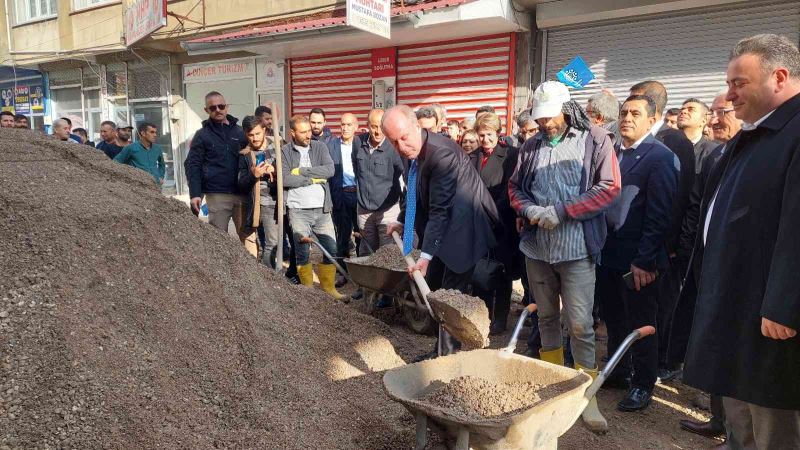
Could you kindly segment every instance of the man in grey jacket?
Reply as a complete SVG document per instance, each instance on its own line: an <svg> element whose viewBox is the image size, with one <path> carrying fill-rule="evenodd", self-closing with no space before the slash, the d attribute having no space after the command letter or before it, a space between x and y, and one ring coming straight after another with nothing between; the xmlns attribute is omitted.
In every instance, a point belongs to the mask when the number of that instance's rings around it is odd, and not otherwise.
<svg viewBox="0 0 800 450"><path fill-rule="evenodd" d="M332 202L331 195L327 180L334 175L334 164L327 147L324 143L312 140L311 124L307 117L298 115L291 118L290 123L292 141L282 147L282 163L284 187L286 191L286 205L292 229L296 254L298 275L302 285L313 286L313 269L309 260L310 252L308 243L302 242L303 237L311 237L312 232L323 247L332 255L336 252L335 232L331 216ZM318 276L322 289L338 301L345 297L336 290L334 284L336 268L326 257L318 267Z"/></svg>

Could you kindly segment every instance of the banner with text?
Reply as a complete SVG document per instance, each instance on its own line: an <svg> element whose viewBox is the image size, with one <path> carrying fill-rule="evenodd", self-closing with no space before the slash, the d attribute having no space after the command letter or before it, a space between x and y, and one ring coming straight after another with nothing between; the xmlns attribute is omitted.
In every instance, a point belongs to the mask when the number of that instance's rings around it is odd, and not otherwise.
<svg viewBox="0 0 800 450"><path fill-rule="evenodd" d="M371 50L372 65L373 108L387 109L396 105L396 48L393 47L376 49Z"/></svg>
<svg viewBox="0 0 800 450"><path fill-rule="evenodd" d="M125 41L127 47L138 41L148 36L153 32L166 25L167 21L167 0L134 0L126 10L124 14L125 28Z"/></svg>
<svg viewBox="0 0 800 450"><path fill-rule="evenodd" d="M391 7L391 0L346 0L346 24L365 31L390 39Z"/></svg>

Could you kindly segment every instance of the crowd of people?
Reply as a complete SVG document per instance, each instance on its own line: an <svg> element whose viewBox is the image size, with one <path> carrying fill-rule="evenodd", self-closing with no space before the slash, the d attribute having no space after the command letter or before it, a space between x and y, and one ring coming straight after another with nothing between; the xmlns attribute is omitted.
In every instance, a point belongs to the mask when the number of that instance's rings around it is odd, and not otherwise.
<svg viewBox="0 0 800 450"><path fill-rule="evenodd" d="M681 381L711 394L711 421L682 420L683 429L709 437L725 437L722 448L800 448L800 288L796 274L800 221L800 55L795 44L777 35L756 35L734 45L727 70L727 88L708 104L697 98L682 99L680 108L668 109L668 90L657 79L635 83L623 97L604 89L580 106L563 83L548 80L535 88L530 108L516 116L514 134L503 136L503 119L488 105L462 121L448 120L445 108L437 104L371 110L364 125L350 112L336 118L342 133L334 137L322 108L291 117L286 141L274 132L271 108L261 106L241 121L229 114L225 97L215 90L204 97L207 118L192 139L185 166L193 212L207 209L209 223L227 233L231 220L242 243L252 255L274 269L290 263L285 275L297 283L312 287L314 276L309 244L315 240L327 253L315 271L321 288L339 302L363 296L360 289L348 297L337 291L346 282L330 259L370 254L383 245L393 245L392 232L401 235L406 255L415 247L422 253L409 272L420 270L432 289L456 289L484 300L491 319L490 335L506 331L514 281L522 279L526 301L538 306L525 355L556 364L573 366L597 377L596 330L604 325L609 356L633 329L653 324L658 332L637 342L606 381L604 387L625 390L617 409L630 413L649 407L656 384ZM131 128L103 121L98 148L114 160L141 168L163 183L164 167L153 124L139 124L137 141L131 144ZM86 142L65 118L53 123L54 134L63 141ZM608 429L594 399L583 415L585 423L595 431ZM456 351L459 343L444 333L435 350L420 359ZM0 114L2 126L19 126L24 117ZM391 298L380 298L376 307L391 307ZM282 236L278 224L280 210L285 211ZM277 174L282 173L283 191L279 197ZM278 248L284 249L285 261L277 260Z"/></svg>
<svg viewBox="0 0 800 450"><path fill-rule="evenodd" d="M729 448L796 448L800 443L800 383L795 382L800 364L800 296L792 269L799 247L793 232L799 219L800 63L797 47L781 36L760 35L739 42L731 53L727 88L709 104L697 98L682 99L680 108L667 110L668 92L657 79L634 84L623 99L604 89L580 106L561 82L545 81L533 92L531 108L516 116L516 133L504 137L502 118L488 105L466 120L448 120L445 108L437 104L370 111L364 133L355 114L339 116L340 136L331 135L323 109L290 118L288 141L274 142L271 110L262 106L238 125L220 92L210 92L204 101L209 118L195 136L185 165L195 212L207 201L210 222L225 232L233 219L243 243L268 266L282 265L274 259L278 246L290 246L288 277L312 286L314 273L309 258L309 241L316 240L334 259L367 254L392 243L391 232L401 235L406 254L416 247L422 254L409 271L420 270L433 289L455 289L483 298L490 313L492 335L506 331L513 281L522 278L527 300L539 306L526 355L557 364L568 364L597 377L596 330L604 324L611 355L633 329L653 324L658 332L636 343L605 384L625 391L617 409L633 413L649 407L656 383L683 382L711 393L711 422L681 421L683 429L711 437L726 437ZM337 300L350 300L336 290L345 282L327 256L316 268L321 288ZM594 400L584 414L585 424L602 432L608 426ZM435 350L421 359L458 350L459 343L443 332ZM277 204L277 151L281 157L285 202ZM285 236L278 236L278 208L286 208ZM376 307L391 306L391 299L381 298Z"/></svg>

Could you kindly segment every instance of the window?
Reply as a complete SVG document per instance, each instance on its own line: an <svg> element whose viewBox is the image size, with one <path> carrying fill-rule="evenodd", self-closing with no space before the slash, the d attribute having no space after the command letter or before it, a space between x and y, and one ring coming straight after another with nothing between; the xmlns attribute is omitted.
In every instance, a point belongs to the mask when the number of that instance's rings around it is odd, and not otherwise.
<svg viewBox="0 0 800 450"><path fill-rule="evenodd" d="M99 5L113 3L119 3L119 0L73 0L73 10L75 11L92 7Z"/></svg>
<svg viewBox="0 0 800 450"><path fill-rule="evenodd" d="M23 23L46 18L55 17L57 14L57 0L15 0L15 6L17 23Z"/></svg>

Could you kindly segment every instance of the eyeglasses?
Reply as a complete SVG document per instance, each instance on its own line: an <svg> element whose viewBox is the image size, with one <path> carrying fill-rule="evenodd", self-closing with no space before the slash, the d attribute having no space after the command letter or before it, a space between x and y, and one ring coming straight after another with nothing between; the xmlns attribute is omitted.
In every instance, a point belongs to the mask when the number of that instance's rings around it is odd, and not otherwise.
<svg viewBox="0 0 800 450"><path fill-rule="evenodd" d="M206 108L211 112L216 112L217 110L222 111L226 109L228 105L224 104L221 104L217 105L211 105Z"/></svg>
<svg viewBox="0 0 800 450"><path fill-rule="evenodd" d="M724 117L724 115L730 112L732 112L735 110L732 108L720 108L718 109L714 109L710 111L710 114L715 117L719 119L723 117Z"/></svg>

